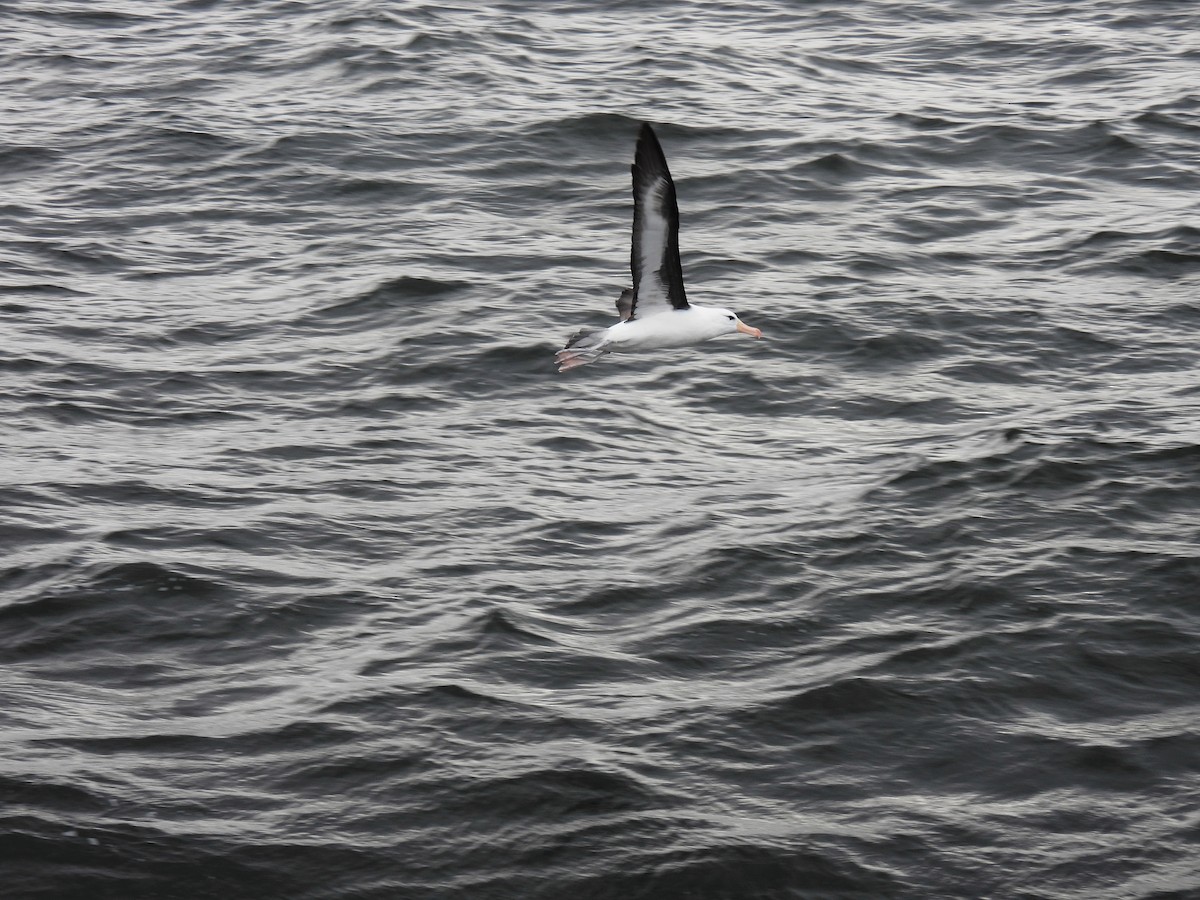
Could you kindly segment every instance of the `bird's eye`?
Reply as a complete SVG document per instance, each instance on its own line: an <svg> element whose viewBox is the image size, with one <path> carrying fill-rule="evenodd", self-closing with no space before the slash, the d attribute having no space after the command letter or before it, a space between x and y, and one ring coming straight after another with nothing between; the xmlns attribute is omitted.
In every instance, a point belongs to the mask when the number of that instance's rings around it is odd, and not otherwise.
<svg viewBox="0 0 1200 900"><path fill-rule="evenodd" d="M735 316L734 315L730 315L727 317L729 321L733 321L735 320Z"/></svg>

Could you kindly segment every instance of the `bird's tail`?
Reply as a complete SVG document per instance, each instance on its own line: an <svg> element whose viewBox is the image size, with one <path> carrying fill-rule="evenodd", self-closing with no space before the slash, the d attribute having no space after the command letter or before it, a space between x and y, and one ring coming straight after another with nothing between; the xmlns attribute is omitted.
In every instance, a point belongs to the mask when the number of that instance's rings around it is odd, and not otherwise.
<svg viewBox="0 0 1200 900"><path fill-rule="evenodd" d="M606 343L605 330L587 329L582 329L569 339L565 347L556 353L556 361L559 367L559 373L594 361L607 352L605 348Z"/></svg>

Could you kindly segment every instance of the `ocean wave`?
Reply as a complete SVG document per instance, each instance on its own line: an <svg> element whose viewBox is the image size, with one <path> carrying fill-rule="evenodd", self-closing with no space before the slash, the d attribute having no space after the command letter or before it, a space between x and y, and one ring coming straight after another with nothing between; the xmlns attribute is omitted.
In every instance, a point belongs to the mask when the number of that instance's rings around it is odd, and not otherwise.
<svg viewBox="0 0 1200 900"><path fill-rule="evenodd" d="M151 13L22 6L0 51L11 138L1 146L0 408L3 661L0 842L9 894L33 898L347 897L998 897L1143 898L1195 892L1187 785L1195 754L1196 414L1196 115L1192 7L1177 3L975 6L867 1L848 8L559 2L540 8L271 2L258 8L175 0ZM630 281L630 157L641 121L656 126L677 182L681 258L693 302L732 307L767 335L650 355L619 355L557 376L552 354L576 327L611 325L614 298Z"/></svg>

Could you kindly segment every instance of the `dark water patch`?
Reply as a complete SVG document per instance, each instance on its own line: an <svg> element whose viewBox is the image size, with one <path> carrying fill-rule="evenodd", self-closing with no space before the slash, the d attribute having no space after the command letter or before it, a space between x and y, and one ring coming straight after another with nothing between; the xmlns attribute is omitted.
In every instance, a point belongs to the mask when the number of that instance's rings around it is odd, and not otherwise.
<svg viewBox="0 0 1200 900"><path fill-rule="evenodd" d="M1002 656L1007 643L994 635L966 634L947 638L942 637L892 653L880 668L885 671L938 673L961 668L971 668L982 658ZM1016 599L1016 594L988 585L973 585L964 589L943 589L926 591L918 598L922 605L942 606L948 609L973 610L1010 604Z"/></svg>
<svg viewBox="0 0 1200 900"><path fill-rule="evenodd" d="M1128 71L1110 66L1083 64L1077 64L1066 71L1049 79L1045 82L1047 86L1065 87L1088 86L1107 82L1122 81L1129 78Z"/></svg>
<svg viewBox="0 0 1200 900"><path fill-rule="evenodd" d="M7 606L22 602L53 586L58 580L71 575L75 570L77 562L72 558L40 562L26 562L6 566L0 573L0 590L12 595L4 608L0 608L0 618ZM44 553L51 541L39 542L39 549ZM14 541L13 549L20 545Z"/></svg>
<svg viewBox="0 0 1200 900"><path fill-rule="evenodd" d="M372 30L378 28L406 31L408 27L407 21L385 11L355 11L335 17L328 22L328 27L333 30L353 31L357 29Z"/></svg>
<svg viewBox="0 0 1200 900"><path fill-rule="evenodd" d="M110 546L123 548L127 550L162 551L172 547L194 546L199 538L206 535L198 535L192 526L157 526L142 528L120 528L103 536L103 541ZM219 529L208 534L208 539L224 546L243 548L234 541L229 540L229 531L236 535L236 529Z"/></svg>
<svg viewBox="0 0 1200 900"><path fill-rule="evenodd" d="M19 610L10 609L3 611L2 615L25 614L33 612L53 614L80 610L95 598L90 592L114 594L130 594L140 598L151 593L183 594L190 598L202 598L210 595L216 586L212 581L169 569L155 563L143 562L127 562L98 567L91 572L86 593L43 597L34 604L23 604Z"/></svg>
<svg viewBox="0 0 1200 900"><path fill-rule="evenodd" d="M1044 790L1040 773L1051 767L1063 787L1102 792L1112 792L1144 789L1156 779L1154 773L1145 766L1137 753L1114 747L1080 745L1072 741L1058 741L1039 736L1024 736L1006 739L998 766L988 786L997 796L1011 799L1035 795Z"/></svg>
<svg viewBox="0 0 1200 900"><path fill-rule="evenodd" d="M278 890L298 897L305 888L305 877L293 874L271 862L270 852L235 850L215 839L191 834L174 834L156 827L106 823L66 829L61 822L29 818L10 818L0 823L0 853L15 861L6 874L11 890L30 900L106 900L212 896L212 891L233 898L271 895Z"/></svg>
<svg viewBox="0 0 1200 900"><path fill-rule="evenodd" d="M422 698L433 708L439 710L459 709L464 710L476 710L482 708L509 708L509 703L487 693L478 686L469 686L459 683L447 683L434 686L422 691ZM378 674L377 670L371 674Z"/></svg>
<svg viewBox="0 0 1200 900"><path fill-rule="evenodd" d="M35 545L42 548L58 543L72 540L74 536L69 530L39 524L0 520L0 544L10 553L26 545ZM11 569L0 569L0 590L7 589L15 575L24 569L19 566Z"/></svg>
<svg viewBox="0 0 1200 900"><path fill-rule="evenodd" d="M876 591L865 594L864 599L879 607L906 608L930 612L994 616L998 618L1006 618L1019 608L1023 616L1031 622L1050 614L1050 608L1042 603L1019 575L1002 578L987 578L965 573L947 575L928 583L919 583L893 590ZM987 523L972 521L969 528L956 523L954 527L941 531L944 539L936 548L951 559L958 556L960 547L979 546L988 532Z"/></svg>
<svg viewBox="0 0 1200 900"><path fill-rule="evenodd" d="M557 435L536 441L538 446L555 453L591 455L601 450L601 445L586 438L573 435Z"/></svg>
<svg viewBox="0 0 1200 900"><path fill-rule="evenodd" d="M1130 456L1140 464L1149 464L1168 473L1182 470L1200 473L1200 444L1186 443L1174 446L1152 449L1136 449Z"/></svg>
<svg viewBox="0 0 1200 900"><path fill-rule="evenodd" d="M918 550L911 546L906 546L875 530L878 526L864 526L865 530L819 535L793 545L785 545L780 549L781 554L790 554L804 561L806 565L819 571L833 571L876 566L900 569L919 560L924 560L930 551L924 548ZM874 503L873 492L868 492L866 498ZM792 586L797 589L801 586L793 581ZM813 583L806 586L811 590Z"/></svg>
<svg viewBox="0 0 1200 900"><path fill-rule="evenodd" d="M328 524L328 531L320 535L312 534L299 517L280 515L255 516L244 526L230 526L199 530L192 537L191 543L228 548L251 558L292 550L301 550L316 557L337 547L343 552L354 550L365 553L371 543L371 534L360 531L351 531ZM284 583L293 581L285 576Z"/></svg>
<svg viewBox="0 0 1200 900"><path fill-rule="evenodd" d="M75 748L97 756L129 756L133 758L160 755L181 759L191 758L209 751L249 758L260 756L269 759L283 751L295 754L317 751L325 752L353 741L359 735L354 730L327 722L305 721L274 727L253 729L227 735L169 732L149 732L143 728L137 729L147 733L46 739L45 744ZM248 796L243 799L249 805L259 802L254 797ZM278 802L267 798L267 807L279 806Z"/></svg>
<svg viewBox="0 0 1200 900"><path fill-rule="evenodd" d="M1002 384L1017 385L1029 381L1022 371L1023 365L1013 362L982 361L949 365L938 369L940 373L950 378L967 383L984 384Z"/></svg>
<svg viewBox="0 0 1200 900"><path fill-rule="evenodd" d="M99 567L90 572L83 583L75 587L57 586L0 608L0 621L8 622L9 631L3 645L8 654L30 655L57 654L89 644L102 645L120 644L127 635L148 629L175 631L182 625L181 618L202 612L223 591L219 580L192 575L148 562L135 562ZM106 623L99 636L95 633L99 623ZM63 580L64 572L55 579Z"/></svg>
<svg viewBox="0 0 1200 900"><path fill-rule="evenodd" d="M678 574L675 586L666 596L670 598L695 598L725 594L730 583L758 583L769 584L780 578L795 577L798 565L803 563L812 551L812 546L807 540L797 543L757 541L753 543L728 545L706 551L701 555L690 555ZM772 631L790 627L784 623L768 620L762 622L763 628ZM693 523L688 523L688 533L697 527ZM686 532L677 538L682 541L688 536Z"/></svg>
<svg viewBox="0 0 1200 900"><path fill-rule="evenodd" d="M1162 308L1160 313L1149 315L1152 319L1157 320L1169 325L1192 327L1200 325L1200 302L1177 302Z"/></svg>
<svg viewBox="0 0 1200 900"><path fill-rule="evenodd" d="M1121 342L1110 338L1101 333L1067 326L1059 326L1052 330L1050 336L1059 348L1067 350L1074 356L1084 355L1105 356L1120 352L1122 348Z"/></svg>
<svg viewBox="0 0 1200 900"><path fill-rule="evenodd" d="M1146 275L1173 278L1191 274L1200 259L1200 230L1190 226L1175 226L1149 232L1123 232L1113 229L1100 230L1074 245L1069 251L1089 265Z"/></svg>
<svg viewBox="0 0 1200 900"><path fill-rule="evenodd" d="M846 397L836 403L841 416L849 420L884 419L894 418L915 421L942 422L969 418L969 412L946 395L916 399L859 394Z"/></svg>
<svg viewBox="0 0 1200 900"><path fill-rule="evenodd" d="M1134 171L1139 179L1152 180L1168 176L1169 169L1162 167L1157 157L1130 137L1116 132L1107 122L1096 122L1086 125L1070 125L1052 121L1039 126L1032 123L976 124L952 131L930 135L917 149L899 148L903 159L941 166L961 167L992 163L1024 170L1036 159L1036 171L1043 174L1074 175L1084 166L1091 176L1127 182Z"/></svg>
<svg viewBox="0 0 1200 900"><path fill-rule="evenodd" d="M390 47L367 47L347 41L314 49L299 65L317 68L328 65L335 65L343 76L350 78L366 76L382 71L393 73L403 65L404 53ZM411 50L411 43L407 49Z"/></svg>
<svg viewBox="0 0 1200 900"><path fill-rule="evenodd" d="M481 367L480 371L496 369L514 374L521 373L534 377L548 373L552 367L552 360L548 358L548 347L543 341L521 344L505 344L491 347L481 353L476 364Z"/></svg>
<svg viewBox="0 0 1200 900"><path fill-rule="evenodd" d="M174 661L153 658L137 660L138 648L131 646L115 653L110 645L73 643L69 640L63 644L61 654L49 654L36 647L30 648L28 659L19 655L27 648L20 648L16 655L17 661L35 664L40 677L47 681L68 684L87 683L89 687L107 688L124 692L129 696L138 691L153 691L194 682L194 677L180 670Z"/></svg>
<svg viewBox="0 0 1200 900"><path fill-rule="evenodd" d="M792 171L811 177L818 182L833 185L842 184L862 178L877 170L843 153L832 152L802 164Z"/></svg>
<svg viewBox="0 0 1200 900"><path fill-rule="evenodd" d="M576 761L557 768L538 768L525 772L474 779L466 790L459 790L454 798L446 798L456 811L494 818L517 815L523 818L534 816L570 817L603 815L648 807L652 802L653 794L629 774L594 768Z"/></svg>
<svg viewBox="0 0 1200 900"><path fill-rule="evenodd" d="M247 147L245 142L203 127L199 123L177 114L155 117L156 121L141 124L137 138L142 154L139 158L143 164L156 164L168 167L178 164L194 166L211 159L223 159L227 154Z"/></svg>
<svg viewBox="0 0 1200 900"><path fill-rule="evenodd" d="M491 679L483 684L472 681L450 682L419 689L393 688L357 693L352 697L326 707L321 714L362 723L365 731L388 727L400 715L409 724L413 745L403 756L424 771L427 783L438 789L455 784L454 772L445 768L446 757L442 752L430 749L427 737L431 735L453 735L452 746L464 741L495 747L508 746L513 748L564 741L594 740L605 732L604 726L580 717L560 714L533 699L523 702L489 693L500 688L512 695L512 686L506 682L501 686ZM369 675L386 679L413 669L413 658L384 661ZM390 785L401 798L407 789L401 782ZM377 790L382 786L363 783L365 791ZM346 753L352 753L357 742L347 744Z"/></svg>
<svg viewBox="0 0 1200 900"><path fill-rule="evenodd" d="M170 328L158 338L167 346L187 346L191 345L214 346L241 339L251 339L261 337L264 333L262 327L240 322L218 321L207 321L202 323L188 324L175 328Z"/></svg>
<svg viewBox="0 0 1200 900"><path fill-rule="evenodd" d="M557 612L606 617L619 620L642 611L660 606L664 595L668 592L669 585L619 583L581 590L575 588L570 591L564 591L553 607Z"/></svg>
<svg viewBox="0 0 1200 900"><path fill-rule="evenodd" d="M915 113L901 112L892 114L893 119L920 130L938 130L959 128L966 124L961 120L950 119L933 113Z"/></svg>
<svg viewBox="0 0 1200 900"><path fill-rule="evenodd" d="M419 315L428 313L426 306L431 300L452 294L469 286L465 283L415 276L401 276L382 283L373 288L358 295L324 307L310 315L316 323L323 324L345 319L358 320L375 318L381 315Z"/></svg>
<svg viewBox="0 0 1200 900"><path fill-rule="evenodd" d="M130 255L123 255L108 245L84 239L74 242L70 245L43 243L36 248L40 256L53 265L74 274L89 274L100 275L121 273L132 267Z"/></svg>
<svg viewBox="0 0 1200 900"><path fill-rule="evenodd" d="M735 172L722 172L712 175L681 178L680 182L697 213L692 213L700 225L706 223L709 213L705 210L710 204L717 207L716 213L729 204L730 196L736 197L736 210L740 213L748 207L755 208L761 207L764 201L791 189L790 185L795 173L760 169L753 169ZM738 269L715 270L702 258L687 264L688 279L698 284L719 274L733 275ZM757 271L761 268L757 260L741 260L742 272Z"/></svg>
<svg viewBox="0 0 1200 900"><path fill-rule="evenodd" d="M348 592L325 593L310 587L296 596L288 595L267 599L247 593L268 584L288 585L298 579L263 569L235 573L223 581L192 579L181 585L179 576L163 575L159 582L138 583L123 578L111 586L103 581L74 589L61 587L62 575L43 591L0 608L0 621L10 622L9 636L1 644L6 655L15 660L38 660L45 668L61 663L61 678L74 681L84 671L92 682L130 689L188 677L186 666L218 667L276 655L283 656L315 631L339 625L378 601L374 597ZM240 582L251 586L234 588Z"/></svg>
<svg viewBox="0 0 1200 900"><path fill-rule="evenodd" d="M1158 111L1148 111L1134 117L1133 122L1149 129L1171 133L1180 133L1189 137L1200 133L1200 121L1195 122L1189 121L1180 115L1173 115Z"/></svg>
<svg viewBox="0 0 1200 900"><path fill-rule="evenodd" d="M380 785L410 778L433 769L434 761L426 751L400 750L386 753L350 754L343 755L334 753L332 758L297 765L276 782L280 787L288 787L300 793L317 795L371 792ZM346 741L351 745L356 742Z"/></svg>
<svg viewBox="0 0 1200 900"><path fill-rule="evenodd" d="M37 412L59 424L75 426L85 426L108 422L115 422L144 427L159 427L193 423L219 424L242 420L248 417L225 410L204 408L176 410L166 413L97 401L85 402L60 401L46 403L37 408Z"/></svg>
<svg viewBox="0 0 1200 900"><path fill-rule="evenodd" d="M894 331L889 333L868 337L857 341L853 355L873 365L888 366L895 364L904 364L936 357L945 353L946 348L942 340L930 337L923 333L911 331Z"/></svg>
<svg viewBox="0 0 1200 900"><path fill-rule="evenodd" d="M354 178L338 182L335 188L338 194L354 199L362 198L381 203L392 203L400 201L411 201L421 190L420 186L412 182L378 178Z"/></svg>
<svg viewBox="0 0 1200 900"><path fill-rule="evenodd" d="M861 326L842 317L815 311L807 311L803 321L790 318L784 318L772 324L771 341L782 340L794 351L819 354L850 353L868 336ZM836 300L840 298L840 294L836 296L821 294L813 299L819 301Z"/></svg>
<svg viewBox="0 0 1200 900"><path fill-rule="evenodd" d="M908 243L920 244L947 239L959 239L982 232L1006 227L1008 223L1002 218L981 216L975 209L968 209L936 203L923 203L916 206L909 206L911 212L893 217L889 223L896 231L898 239ZM963 259L970 259L971 255L964 255Z"/></svg>
<svg viewBox="0 0 1200 900"><path fill-rule="evenodd" d="M41 778L18 778L0 775L0 797L10 811L44 810L75 815L103 813L111 807L102 796L77 784L63 784Z"/></svg>
<svg viewBox="0 0 1200 900"><path fill-rule="evenodd" d="M909 498L921 496L927 491L934 491L944 500L955 490L964 498L974 493L1011 489L1011 499L1015 502L1034 496L1041 498L1072 496L1085 492L1103 500L1103 509L1127 499L1134 508L1150 500L1157 479L1165 479L1166 501L1178 482L1177 466L1170 462L1161 467L1150 462L1159 451L1144 452L1138 448L1093 438L1080 438L1049 444L1028 440L998 449L995 453L969 459L947 459L923 461L889 480L888 489L896 489ZM1180 448L1182 455L1187 458L1187 448Z"/></svg>
<svg viewBox="0 0 1200 900"><path fill-rule="evenodd" d="M843 266L856 276L868 282L878 281L901 276L912 268L911 260L902 254L887 254L870 251L845 257Z"/></svg>
<svg viewBox="0 0 1200 900"><path fill-rule="evenodd" d="M315 410L315 418L326 418L330 413L344 417L394 421L397 415L427 411L449 412L457 404L447 401L442 392L428 382L422 381L430 387L424 391L393 391L367 399L361 398L333 402ZM328 450L332 456L344 455L344 452L335 447ZM414 367L408 371L418 377L423 373Z"/></svg>
<svg viewBox="0 0 1200 900"><path fill-rule="evenodd" d="M776 251L764 256L762 267L774 266L784 268L806 266L823 261L825 257L820 253L799 248L790 248L784 250Z"/></svg>
<svg viewBox="0 0 1200 900"><path fill-rule="evenodd" d="M15 294L22 296L38 296L61 297L85 296L84 292L72 289L59 284L47 283L26 283L24 284L12 284L0 285L0 296Z"/></svg>
<svg viewBox="0 0 1200 900"><path fill-rule="evenodd" d="M241 736L225 736L169 733L154 733L131 736L102 736L71 739L57 739L47 742L55 745L71 747L95 756L120 755L188 758L209 753L244 753L246 749Z"/></svg>
<svg viewBox="0 0 1200 900"><path fill-rule="evenodd" d="M1116 697L1142 696L1151 698L1156 706L1167 705L1172 696L1181 700L1200 685L1200 655L1194 650L1195 630L1186 631L1167 620L1130 618L1106 627L1091 626L1076 646L1076 652L1082 664L1092 670L1092 682L1109 683Z"/></svg>
<svg viewBox="0 0 1200 900"><path fill-rule="evenodd" d="M246 460L259 460L285 462L303 462L317 460L334 460L345 455L347 449L341 445L333 444L305 443L301 444L283 444L265 447L257 447L251 450L238 450L225 454L232 460L240 461L244 466ZM409 442L384 442L385 449L404 450Z"/></svg>
<svg viewBox="0 0 1200 900"><path fill-rule="evenodd" d="M492 678L501 673L511 681L539 690L550 691L583 688L603 687L629 678L636 673L649 673L654 667L638 659L606 651L601 648L590 649L583 643L549 645L522 637L518 643L509 638L497 639L490 637L479 643L480 648L487 651L487 659L476 666L479 677Z"/></svg>
<svg viewBox="0 0 1200 900"><path fill-rule="evenodd" d="M403 344L387 376L389 383L414 388L419 386L430 394L408 394L411 398L427 396L450 410L459 402L453 398L471 397L478 401L488 397L503 404L517 390L544 387L548 379L555 377L553 355L557 343L514 345L495 345L493 335L450 332L408 340ZM473 423L464 426L464 431L484 427L489 430L500 425L489 418L485 427ZM493 360L497 369L487 366L486 359ZM493 345L484 351L480 345L486 343Z"/></svg>
<svg viewBox="0 0 1200 900"><path fill-rule="evenodd" d="M803 688L785 697L756 706L735 718L744 721L752 729L766 727L775 732L793 730L802 732L818 724L827 729L832 721L887 712L899 715L920 705L920 700L885 679L856 676L851 676L826 684Z"/></svg>
<svg viewBox="0 0 1200 900"><path fill-rule="evenodd" d="M273 136L256 149L246 154L242 162L271 164L278 171L280 166L290 163L304 166L308 172L313 165L332 156L336 161L345 153L347 133L335 129L311 127ZM285 170L293 182L300 173L294 170Z"/></svg>
<svg viewBox="0 0 1200 900"><path fill-rule="evenodd" d="M1024 468L1011 483L1015 488L1044 496L1077 494L1093 484L1104 475L1088 460L1044 458L1031 465Z"/></svg>
<svg viewBox="0 0 1200 900"><path fill-rule="evenodd" d="M966 460L947 459L918 461L908 470L890 478L886 484L886 489L901 491L907 498L917 498L929 490L939 494L950 491L1006 486L1012 483L1020 474L1023 468L1021 462L1034 456L1036 451L1014 448L1014 452L1002 451L996 455Z"/></svg>
<svg viewBox="0 0 1200 900"><path fill-rule="evenodd" d="M1120 263L1120 267L1138 274L1167 278L1177 278L1194 274L1200 270L1200 244L1196 244L1196 252L1181 252L1165 249L1155 249L1147 250L1125 259Z"/></svg>
<svg viewBox="0 0 1200 900"><path fill-rule="evenodd" d="M176 701L171 707L171 713L176 716L187 718L191 717L198 718L226 712L243 704L249 703L277 695L283 691L283 687L278 685L247 685L245 686L221 687L210 690L204 690L195 695Z"/></svg>
<svg viewBox="0 0 1200 900"><path fill-rule="evenodd" d="M762 618L748 620L725 616L707 616L699 619L646 628L644 635L627 644L628 652L665 665L678 672L717 672L752 667L757 659L766 658L780 651L794 651L805 646L812 636L814 625L810 619L800 616L785 619L769 620ZM686 594L694 601L696 594L687 590Z"/></svg>
<svg viewBox="0 0 1200 900"><path fill-rule="evenodd" d="M635 138L642 123L638 118L612 112L589 112L585 113L574 113L538 122L523 134L523 138L551 153L558 149L572 154L581 146L628 146L629 141ZM656 123L656 130L660 140L669 140L682 135L678 125L665 123Z"/></svg>
<svg viewBox="0 0 1200 900"><path fill-rule="evenodd" d="M35 145L6 144L0 147L0 174L0 181L18 180L37 170L53 165L59 158L59 152L47 147Z"/></svg>
<svg viewBox="0 0 1200 900"><path fill-rule="evenodd" d="M859 900L886 895L896 888L893 879L884 872L863 867L850 858L850 854L834 849L814 849L804 846L780 846L770 840L759 843L748 840L741 842L716 839L707 846L660 850L631 870L598 874L574 874L565 879L572 896L594 900L618 896L638 900L671 897L741 898L751 896L765 900L788 900L795 897ZM548 899L556 894L545 889L534 896Z"/></svg>
<svg viewBox="0 0 1200 900"><path fill-rule="evenodd" d="M198 484L163 486L137 479L117 480L101 484L66 484L59 488L58 494L77 502L105 505L138 507L142 504L202 508L251 507L266 501L266 496L253 490L230 491L211 486L206 487Z"/></svg>
<svg viewBox="0 0 1200 900"><path fill-rule="evenodd" d="M839 72L848 75L858 75L881 74L885 69L887 63L882 60L874 59L867 59L860 56L837 56L811 53L806 56L806 62L821 72L824 77L834 80Z"/></svg>
<svg viewBox="0 0 1200 900"><path fill-rule="evenodd" d="M488 611L482 616L477 625L485 645L528 644L555 645L555 641L523 621L519 616L510 610L499 608Z"/></svg>
<svg viewBox="0 0 1200 900"><path fill-rule="evenodd" d="M41 17L68 24L103 29L114 28L125 29L131 26L139 26L158 21L159 17L152 14L139 14L121 10L105 9L90 9L84 10L55 8L51 10L37 10L33 12Z"/></svg>

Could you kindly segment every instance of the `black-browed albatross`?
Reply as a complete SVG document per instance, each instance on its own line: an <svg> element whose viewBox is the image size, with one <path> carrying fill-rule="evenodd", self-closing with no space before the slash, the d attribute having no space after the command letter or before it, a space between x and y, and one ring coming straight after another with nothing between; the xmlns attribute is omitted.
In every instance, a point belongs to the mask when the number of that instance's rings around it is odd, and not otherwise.
<svg viewBox="0 0 1200 900"><path fill-rule="evenodd" d="M616 304L622 321L604 330L583 329L570 338L565 348L555 355L561 372L589 363L608 353L683 347L736 331L760 338L761 330L746 325L731 310L691 305L686 298L678 244L679 217L674 185L660 144L650 124L642 125L632 166L634 205L634 216L631 261L633 288L624 291Z"/></svg>

